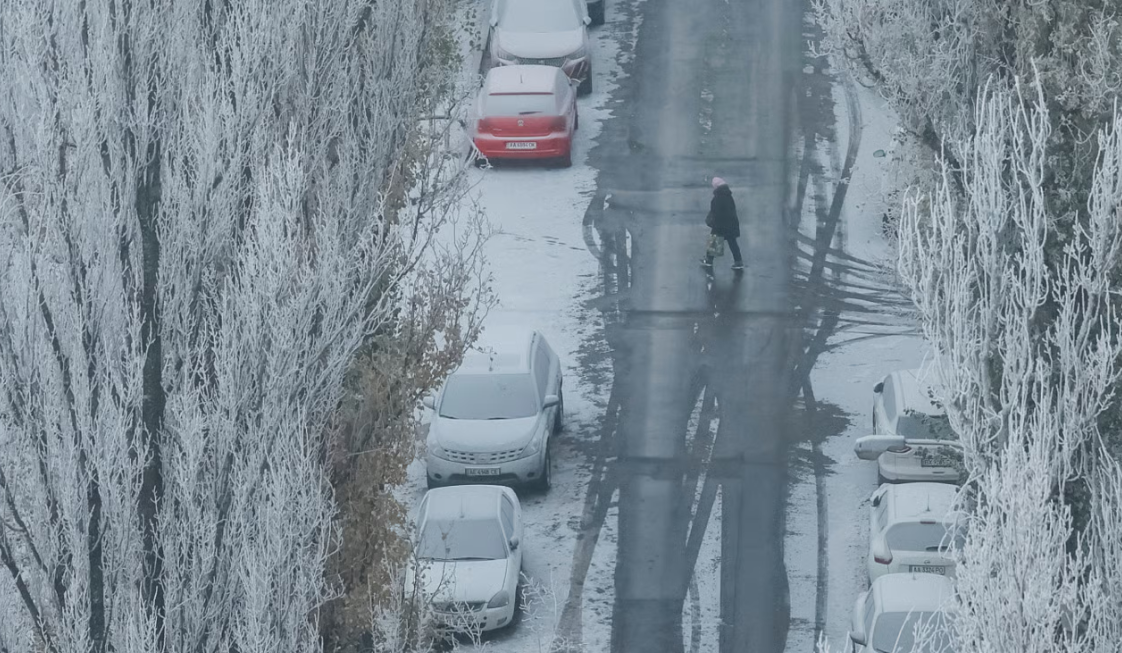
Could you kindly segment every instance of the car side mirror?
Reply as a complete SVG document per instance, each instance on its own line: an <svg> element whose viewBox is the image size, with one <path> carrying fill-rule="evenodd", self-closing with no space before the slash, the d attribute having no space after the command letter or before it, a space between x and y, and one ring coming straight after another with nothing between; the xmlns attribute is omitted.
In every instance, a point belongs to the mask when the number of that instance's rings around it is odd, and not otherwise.
<svg viewBox="0 0 1122 653"><path fill-rule="evenodd" d="M882 382L878 382L873 388L873 392L878 394L882 392L883 391L884 383Z"/></svg>
<svg viewBox="0 0 1122 653"><path fill-rule="evenodd" d="M590 25L591 23L591 19L589 16L585 15L582 22L586 26Z"/></svg>
<svg viewBox="0 0 1122 653"><path fill-rule="evenodd" d="M546 408L552 407L558 405L559 401L559 396L552 394L546 395L543 401L543 407Z"/></svg>
<svg viewBox="0 0 1122 653"><path fill-rule="evenodd" d="M520 540L516 535L509 540L509 544L511 551L517 550L520 544Z"/></svg>
<svg viewBox="0 0 1122 653"><path fill-rule="evenodd" d="M491 28L497 27L499 20L497 13L493 12L490 17L489 24Z"/></svg>
<svg viewBox="0 0 1122 653"><path fill-rule="evenodd" d="M849 636L854 645L858 645L865 646L867 638L864 629L864 622L865 618L864 611L865 604L868 592L861 592L855 601L852 613L852 619Z"/></svg>
<svg viewBox="0 0 1122 653"><path fill-rule="evenodd" d="M431 395L426 395L422 400L423 405L427 408L435 410L435 398Z"/></svg>
<svg viewBox="0 0 1122 653"><path fill-rule="evenodd" d="M858 458L864 460L876 460L882 453L886 452L889 448L901 446L905 445L905 437L898 435L869 435L857 439L854 446L854 450Z"/></svg>

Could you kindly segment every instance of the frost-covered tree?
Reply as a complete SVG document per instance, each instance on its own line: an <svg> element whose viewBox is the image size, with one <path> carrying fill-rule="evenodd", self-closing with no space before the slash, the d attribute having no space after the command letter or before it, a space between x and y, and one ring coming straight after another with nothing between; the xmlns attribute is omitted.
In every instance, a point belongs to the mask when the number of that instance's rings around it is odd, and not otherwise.
<svg viewBox="0 0 1122 653"><path fill-rule="evenodd" d="M456 316L472 314L477 230L469 229L451 244L439 239L457 183L415 121L439 93L444 69L430 62L444 10L441 0L331 0L199 0L7 0L0 4L0 569L0 642L15 651L316 651L321 647L315 613L334 591L324 571L339 535L329 469L338 451L324 435L337 428L347 380L360 351L373 361L378 344L405 333L415 339L392 359L402 363L401 385L426 382L410 376L437 348L432 331L447 331L446 347L462 344ZM423 305L438 305L448 311L435 319Z"/></svg>
<svg viewBox="0 0 1122 653"><path fill-rule="evenodd" d="M837 61L883 93L900 115L905 127L957 156L954 147L972 134L974 126L974 104L988 79L1010 82L1015 78L1038 78L1048 102L1052 122L1064 141L1088 137L1109 120L1122 82L1122 47L1117 0L1056 0L1052 2L1027 2L1015 0L816 0L817 15L827 35L827 47ZM1052 157L1060 155L1054 144ZM1066 166L1078 163L1065 159Z"/></svg>
<svg viewBox="0 0 1122 653"><path fill-rule="evenodd" d="M1027 94L993 89L979 98L973 137L955 144L961 167L954 170L944 161L942 178L933 195L913 195L901 215L899 268L920 313L925 333L935 350L950 421L962 440L967 475L962 500L971 513L965 543L958 556L959 617L956 624L960 652L1019 651L1115 651L1122 635L1122 566L1118 557L1122 518L1118 463L1106 451L1097 420L1110 403L1121 370L1122 342L1113 297L1120 290L1111 275L1122 247L1122 117L1098 134L1098 159L1087 202L1075 222L1074 235L1055 262L1044 254L1054 221L1047 199L1050 123L1040 85ZM1077 528L1066 496L1075 485L1088 488L1091 518L1085 528Z"/></svg>

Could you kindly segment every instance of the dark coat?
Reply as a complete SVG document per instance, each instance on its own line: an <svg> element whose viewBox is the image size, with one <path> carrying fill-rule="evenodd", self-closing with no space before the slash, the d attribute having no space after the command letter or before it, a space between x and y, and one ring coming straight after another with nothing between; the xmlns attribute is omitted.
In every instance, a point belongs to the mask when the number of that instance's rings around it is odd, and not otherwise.
<svg viewBox="0 0 1122 653"><path fill-rule="evenodd" d="M711 227L713 233L726 238L736 238L740 236L740 226L735 204L730 189L727 185L722 185L713 191L710 212L711 220L707 222Z"/></svg>

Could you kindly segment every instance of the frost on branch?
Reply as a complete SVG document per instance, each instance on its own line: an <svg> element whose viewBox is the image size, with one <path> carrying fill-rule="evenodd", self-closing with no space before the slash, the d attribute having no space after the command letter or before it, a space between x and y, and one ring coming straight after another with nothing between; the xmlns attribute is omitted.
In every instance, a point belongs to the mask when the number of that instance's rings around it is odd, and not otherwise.
<svg viewBox="0 0 1122 653"><path fill-rule="evenodd" d="M925 334L935 350L949 416L962 441L967 478L962 499L972 514L963 548L956 552L960 615L956 623L961 651L1115 651L1122 619L1122 568L1116 555L1122 531L1117 463L1106 453L1096 422L1108 406L1119 375L1120 345L1111 274L1122 246L1118 211L1122 201L1122 119L1117 118L1099 136L1099 157L1088 202L1058 260L1051 262L1044 252L1057 218L1050 213L1045 195L1050 125L1041 87L988 90L977 104L975 137L955 145L963 167L953 172L944 164L942 182L933 195L910 197L901 219L899 269L921 314ZM1076 485L1089 488L1091 520L1086 528L1076 528L1067 494Z"/></svg>
<svg viewBox="0 0 1122 653"><path fill-rule="evenodd" d="M323 437L336 423L348 373L373 334L399 333L405 298L419 295L447 302L449 323L472 311L473 229L464 221L468 250L434 254L434 235L446 221L439 211L401 212L395 183L413 169L422 62L439 2L259 0L229 3L6 0L0 9L0 450L0 643L18 651L315 651L322 648L316 613L336 590L324 574L340 532L328 469L334 452ZM424 283L443 269L457 270L463 283Z"/></svg>

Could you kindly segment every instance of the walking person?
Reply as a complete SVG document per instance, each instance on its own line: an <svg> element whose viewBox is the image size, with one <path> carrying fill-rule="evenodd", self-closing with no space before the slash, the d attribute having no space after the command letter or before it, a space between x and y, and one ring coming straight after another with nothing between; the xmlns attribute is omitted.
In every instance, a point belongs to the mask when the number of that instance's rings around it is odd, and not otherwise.
<svg viewBox="0 0 1122 653"><path fill-rule="evenodd" d="M744 269L741 251L737 241L740 234L740 225L731 191L727 183L721 177L713 177L712 182L713 193L710 210L706 218L706 223L710 228L712 234L725 240L733 257L733 270L740 271ZM707 251L706 255L702 260L702 265L707 268L712 268L713 262L713 255Z"/></svg>

